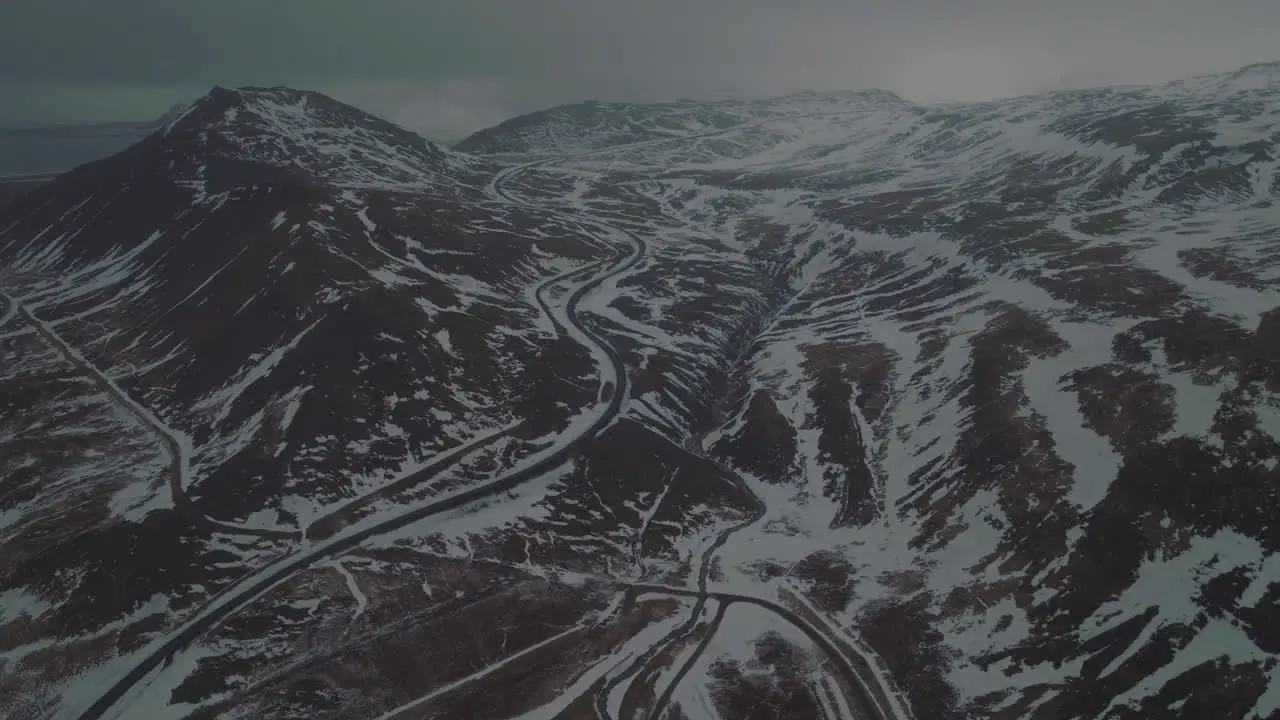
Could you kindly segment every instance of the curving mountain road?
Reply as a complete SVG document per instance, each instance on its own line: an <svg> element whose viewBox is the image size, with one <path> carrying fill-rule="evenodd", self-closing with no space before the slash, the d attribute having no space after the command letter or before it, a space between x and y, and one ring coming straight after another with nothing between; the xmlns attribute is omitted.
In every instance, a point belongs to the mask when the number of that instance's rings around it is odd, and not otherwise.
<svg viewBox="0 0 1280 720"><path fill-rule="evenodd" d="M93 720L102 717L149 674L171 661L176 654L240 609L294 575L320 562L352 549L371 538L397 530L425 518L457 509L473 502L512 490L524 483L553 471L571 459L580 446L593 438L609 425L620 410L625 394L620 386L611 396L599 417L581 434L539 460L492 481L426 504L272 564L241 581L150 651L132 668L114 683L86 709L75 716L81 720ZM566 315L577 331L595 345L608 359L621 387L625 382L625 367L616 352L588 329L578 325L574 306L605 281L632 268L644 256L645 246L637 240L632 253L620 257L609 271L601 274L579 287L568 299ZM587 270L581 267L556 279L561 281Z"/></svg>
<svg viewBox="0 0 1280 720"><path fill-rule="evenodd" d="M722 601L708 634L665 690L649 716L651 720L659 720L677 686L706 648L729 604L737 601L755 605L773 613L799 629L814 642L831 661L854 697L849 699L857 706L853 720L894 720L892 713L875 700L870 683L876 683L875 678L863 678L834 642L797 615L780 604L747 595L708 591L707 583L715 554L734 534L764 517L767 510L763 502L732 469L701 452L696 454L714 463L732 479L754 503L754 511L748 519L723 529L701 555L697 590L677 589L654 585L628 585L633 588L697 599L688 620L634 659L624 671L612 677L595 693L593 705L597 716L602 719L611 718L606 702L614 689L631 678L667 647L692 633L709 598ZM599 152L589 151L564 157L546 158L508 169L498 174L490 186L491 191L511 203L531 207L535 205L504 189L504 182L528 170ZM718 136L743 128L737 127L680 138L666 138L642 141L606 150L648 146L676 141ZM596 229L623 234L639 247L645 248L644 241L630 231L608 225L592 218L578 218L579 222ZM568 305L568 313L575 326L582 327L576 316L576 293ZM591 337L603 347L609 346L597 337ZM751 124L763 124L776 118Z"/></svg>
<svg viewBox="0 0 1280 720"><path fill-rule="evenodd" d="M311 522L304 532L305 539L313 542L326 540L360 519L359 512L380 500L388 499L417 485L435 477L464 456L495 444L511 435L521 426L518 424L484 435L443 453L428 465L408 475L352 500ZM546 316L561 335L568 333L548 304L544 294L553 286L606 266L609 261L599 261L550 278L539 284L534 294L540 310Z"/></svg>
<svg viewBox="0 0 1280 720"><path fill-rule="evenodd" d="M766 510L760 500L747 489L746 493L756 505L755 511L748 519L722 529L701 555L696 590L682 590L671 594L696 598L688 620L665 636L637 658L623 671L602 685L593 700L597 714L601 718L610 718L607 706L608 697L616 688L633 677L652 661L665 648L688 637L696 627L708 600L714 596L708 590L707 585L714 555L728 540L732 534L756 522L764 515ZM706 639L688 660L686 665L669 686L665 694L669 696L679 681L698 658L714 633L714 628ZM660 716L656 708L649 716L656 719ZM735 474L730 474L740 485L742 480ZM713 621L713 628L719 625L718 621ZM657 586L646 586L651 590Z"/></svg>
<svg viewBox="0 0 1280 720"><path fill-rule="evenodd" d="M697 660L703 655L720 628L732 602L720 602L705 634L684 665L680 668L650 709L648 716L654 720L660 720L668 706L676 690L692 668ZM707 596L701 594L698 602L703 602Z"/></svg>
<svg viewBox="0 0 1280 720"><path fill-rule="evenodd" d="M641 583L625 585L634 590L674 596L695 597L704 602L708 599L715 599L721 603L711 630L708 635L681 669L655 705L650 714L651 720L657 720L681 678L689 671L693 663L705 648L729 605L739 603L754 605L774 614L802 632L825 654L835 667L841 678L853 693L857 704L855 720L896 720L893 716L876 701L865 680L831 639L823 632L783 605L769 600L739 593L687 589Z"/></svg>
<svg viewBox="0 0 1280 720"><path fill-rule="evenodd" d="M90 378L101 390L140 424L156 436L169 459L166 470L171 497L178 512L190 523L203 533L210 534L219 532L243 536L282 540L296 540L300 534L295 531L249 528L214 520L206 516L194 503L186 493L185 482L187 475L188 459L181 443L169 428L152 413L135 400L79 352L72 347L22 303L6 293L0 292L0 298L6 303L6 311L0 325L13 314L21 315L45 341L69 362Z"/></svg>
<svg viewBox="0 0 1280 720"><path fill-rule="evenodd" d="M614 349L579 319L577 308L584 298L608 280L630 270L645 257L647 246L636 234L586 218L574 218L593 236L600 231L621 233L631 245L630 252L617 247L618 257L593 263L545 281L536 292L536 300L560 333L580 336L608 361L617 383L601 413L586 430L538 460L491 481L417 507L403 513L337 537L270 564L222 591L193 617L161 641L85 709L70 717L92 720L103 717L150 674L169 663L186 647L265 593L317 563L342 554L375 537L397 530L413 523L514 489L523 484L557 469L573 458L579 448L602 432L617 417L626 398L626 367ZM655 591L698 598L700 606L709 598L717 597L760 605L785 616L786 608L751 597L708 592L706 585L711 563L704 562L699 574L699 589L693 590L648 586ZM564 326L551 311L543 293L553 285L611 265L609 269L576 288L565 304L565 317L572 328ZM503 201L527 207L538 207L508 191L504 185L523 171L571 158L545 158L498 172L489 186L490 193ZM828 639L805 624L802 628L833 658L841 657ZM706 561L745 522L725 529L703 555ZM634 144L638 146L720 135L740 127L683 138L666 138ZM889 720L882 715L867 715L873 720ZM840 672L856 674L845 663ZM804 622L792 614L791 622ZM414 475L414 483L423 478ZM484 443L488 437L473 442Z"/></svg>
<svg viewBox="0 0 1280 720"><path fill-rule="evenodd" d="M720 602L706 635L666 687L648 714L649 720L660 720L676 689L704 652L718 628L729 605L738 602L757 606L777 616L801 631L828 657L853 697L849 698L855 705L853 720L898 720L892 710L876 699L877 693L871 688L884 692L871 671L868 678L839 648L837 642L793 611L776 602L745 594L709 590L707 585L714 555L733 534L760 520L767 510L762 502L731 469L703 453L701 457L714 463L741 486L756 506L753 514L745 520L721 530L711 544L702 552L696 590L644 583L620 583L625 587L641 591L696 599L688 620L658 641L631 663L627 669L612 678L598 690L593 701L598 718L610 718L606 702L612 691L642 670L665 648L688 637L696 627L708 600L714 599Z"/></svg>

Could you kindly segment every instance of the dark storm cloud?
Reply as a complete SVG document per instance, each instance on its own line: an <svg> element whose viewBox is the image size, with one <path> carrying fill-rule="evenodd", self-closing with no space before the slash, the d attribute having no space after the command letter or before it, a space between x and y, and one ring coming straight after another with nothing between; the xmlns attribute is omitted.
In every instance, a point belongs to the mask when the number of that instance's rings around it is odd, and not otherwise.
<svg viewBox="0 0 1280 720"><path fill-rule="evenodd" d="M457 134L515 112L583 98L648 100L684 96L766 95L804 89L888 87L911 97L983 98L1066 86L1157 81L1277 58L1280 4L1269 0L1078 0L1072 3L1029 0L649 0L623 3L615 0L259 0L9 0L0 14L0 121L54 116L149 115L212 84L286 84L324 90L428 131Z"/></svg>

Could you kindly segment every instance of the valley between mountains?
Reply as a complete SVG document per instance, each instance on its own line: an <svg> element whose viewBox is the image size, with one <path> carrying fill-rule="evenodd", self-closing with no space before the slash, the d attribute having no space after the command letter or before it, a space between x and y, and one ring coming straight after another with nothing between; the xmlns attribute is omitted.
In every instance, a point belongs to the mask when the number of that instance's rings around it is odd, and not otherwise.
<svg viewBox="0 0 1280 720"><path fill-rule="evenodd" d="M888 92L804 93L770 100L570 105L513 119L447 148L319 94L283 88L216 89L122 153L75 169L0 208L0 713L13 718L361 718L854 719L1277 718L1280 710L1280 224L1280 64L1162 85L1073 91L973 104L916 106Z"/></svg>

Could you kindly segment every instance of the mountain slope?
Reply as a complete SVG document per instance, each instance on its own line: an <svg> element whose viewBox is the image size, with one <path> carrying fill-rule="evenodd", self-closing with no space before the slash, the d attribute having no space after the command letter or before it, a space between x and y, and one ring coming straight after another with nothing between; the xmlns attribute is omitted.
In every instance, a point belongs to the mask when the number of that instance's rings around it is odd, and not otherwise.
<svg viewBox="0 0 1280 720"><path fill-rule="evenodd" d="M569 424L595 370L583 347L559 340L531 298L536 285L597 252L553 218L520 208L483 208L489 197L468 180L468 164L442 148L317 95L279 90L214 91L170 125L120 155L77 169L7 209L1 219L8 405L25 408L7 419L4 502L5 649L16 668L6 672L6 698L48 703L61 677L45 664L87 642L135 652L142 637L159 633L241 574L282 551L319 520L328 534L362 517L360 501L385 488L430 495L467 482L473 463L488 471L520 461ZM456 449L458 476L416 472Z"/></svg>
<svg viewBox="0 0 1280 720"><path fill-rule="evenodd" d="M724 259L702 266L687 260L694 239L778 288L761 294L753 333L723 425L706 440L708 449L752 481L770 509L759 529L741 532L721 556L735 585L796 584L822 609L859 628L925 718L959 710L974 717L1174 717L1187 708L1210 708L1233 717L1268 717L1275 711L1272 594L1280 585L1274 564L1278 406L1271 344L1280 306L1276 252L1276 97L1280 76L1271 65L1154 88L1116 88L938 108L883 107L793 117L684 141L657 141L598 151L548 174L601 173L587 204L602 215L629 216L686 257L656 270L644 292L666 298L661 314L635 306L633 290L612 304L620 328L649 327L658 353L742 335L738 318L681 327L678 309L725 293ZM670 422L690 405L659 390L634 415L665 406L654 426L684 436L695 426ZM663 387L681 386L703 352L680 355ZM764 131L785 139L773 145L756 140Z"/></svg>
<svg viewBox="0 0 1280 720"><path fill-rule="evenodd" d="M513 120L448 150L318 95L283 89L217 90L130 151L71 173L0 214L2 383L8 406L38 409L7 419L0 498L0 687L6 713L98 717L109 711L152 717L699 717L1268 718L1280 710L1275 674L1280 435L1277 65L1159 86L1059 93L977 104L917 107L886 93L810 93L752 102L574 105ZM465 151L532 156L520 166Z"/></svg>
<svg viewBox="0 0 1280 720"><path fill-rule="evenodd" d="M606 103L596 101L563 106L519 116L494 127L478 131L456 144L455 149L469 153L561 154L599 149L615 145L666 139L676 139L717 132L755 122L793 115L832 112L867 106L908 107L907 103L894 94L886 91L805 92L774 100L701 102L689 100L657 104Z"/></svg>

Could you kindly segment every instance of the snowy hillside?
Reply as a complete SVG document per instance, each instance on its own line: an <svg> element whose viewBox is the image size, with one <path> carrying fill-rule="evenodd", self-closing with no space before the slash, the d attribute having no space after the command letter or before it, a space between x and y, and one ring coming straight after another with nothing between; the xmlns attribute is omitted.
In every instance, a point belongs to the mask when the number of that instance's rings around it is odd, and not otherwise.
<svg viewBox="0 0 1280 720"><path fill-rule="evenodd" d="M283 89L216 90L168 126L117 157L83 167L0 212L0 383L9 409L0 438L0 715L76 717L983 718L1271 718L1280 714L1280 563L1280 208L1280 65L1165 85L1058 93L977 104L917 107L887 93L806 93L767 101L569 106L515 119L446 149L318 95Z"/></svg>
<svg viewBox="0 0 1280 720"><path fill-rule="evenodd" d="M693 140L649 142L578 157L540 171L561 181L587 171L609 178L579 194L590 208L651 238L652 266L612 306L625 345L639 324L651 329L637 368L662 363L669 376L628 411L681 442L693 438L747 479L769 510L720 552L724 581L736 587L796 583L828 613L861 631L926 718L957 708L969 717L1197 717L1196 707L1235 717L1269 717L1280 710L1280 687L1272 687L1280 578L1275 564L1280 383L1274 358L1280 320L1280 212L1275 208L1280 70L1256 65L1233 74L1150 88L1120 88L943 108L859 107L844 115L816 112L712 134L692 127ZM737 368L722 420L703 438L693 404L671 389L711 386L713 371L690 378L700 364ZM741 366L707 358L751 328ZM708 296L729 300L726 307L686 323L680 311L708 305ZM662 313L637 307L634 297L664 297ZM746 305L760 298L741 322L725 310ZM752 294L767 278L774 292Z"/></svg>
<svg viewBox="0 0 1280 720"><path fill-rule="evenodd" d="M886 91L805 92L773 100L699 102L688 100L662 104L639 104L592 102L562 106L513 118L495 127L479 131L459 142L455 149L473 153L518 154L572 153L649 140L686 138L740 127L753 121L770 120L798 114L811 115L869 107L910 107L900 97Z"/></svg>

